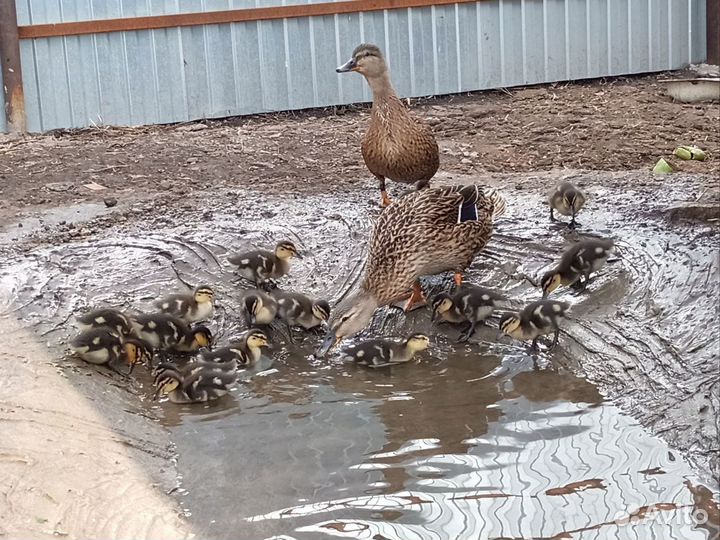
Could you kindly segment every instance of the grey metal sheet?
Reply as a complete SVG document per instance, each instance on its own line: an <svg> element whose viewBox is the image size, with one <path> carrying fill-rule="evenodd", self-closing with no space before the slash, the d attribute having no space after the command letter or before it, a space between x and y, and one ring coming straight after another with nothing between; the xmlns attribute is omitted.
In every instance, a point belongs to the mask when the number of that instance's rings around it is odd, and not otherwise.
<svg viewBox="0 0 720 540"><path fill-rule="evenodd" d="M490 0L472 3L317 17L28 40L21 43L28 126L32 132L64 127L149 124L370 101L370 93L361 76L333 72L361 41L377 43L386 53L396 89L401 96L423 96L554 81L678 68L705 57L705 0ZM26 24L278 5L281 0L17 0L19 23Z"/></svg>

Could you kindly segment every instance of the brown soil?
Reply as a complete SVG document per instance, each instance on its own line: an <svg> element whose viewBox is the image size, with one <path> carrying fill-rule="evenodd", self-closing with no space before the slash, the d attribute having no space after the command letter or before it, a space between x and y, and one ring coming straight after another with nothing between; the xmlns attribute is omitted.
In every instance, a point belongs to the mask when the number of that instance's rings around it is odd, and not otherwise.
<svg viewBox="0 0 720 540"><path fill-rule="evenodd" d="M64 131L18 139L0 137L0 216L10 217L26 207L115 198L121 201L163 192L182 196L200 188L272 185L276 190L290 185L297 194L306 190L329 190L370 178L358 151L358 143L368 121L368 107L347 107L294 113L258 116L180 125ZM720 108L716 105L675 103L663 94L654 76L545 86L424 100L414 107L433 127L441 148L441 171L448 173L516 172L523 173L561 168L596 170L650 169L659 157L670 157L676 145L697 144L710 154L706 162L673 162L683 171L716 174L720 169Z"/></svg>

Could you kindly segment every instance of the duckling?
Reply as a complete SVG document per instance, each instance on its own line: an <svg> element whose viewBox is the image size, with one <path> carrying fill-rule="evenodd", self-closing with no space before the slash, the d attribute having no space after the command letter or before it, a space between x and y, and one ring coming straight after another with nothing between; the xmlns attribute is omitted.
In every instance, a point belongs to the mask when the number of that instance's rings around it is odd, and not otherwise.
<svg viewBox="0 0 720 540"><path fill-rule="evenodd" d="M554 338L550 349L554 348L558 341L560 330L560 322L566 318L570 307L569 303L549 300L539 300L528 305L518 314L509 314L502 318L499 325L499 330L518 340L524 341L532 339L532 348L538 350L537 342L539 337L554 332Z"/></svg>
<svg viewBox="0 0 720 540"><path fill-rule="evenodd" d="M210 347L212 343L212 335L209 329L202 325L189 326L186 322L179 318L165 313L155 313L151 314L140 314L133 317L132 322L135 335L157 350L188 353L197 351L203 347Z"/></svg>
<svg viewBox="0 0 720 540"><path fill-rule="evenodd" d="M225 362L216 362L192 361L181 368L170 362L161 363L154 371L155 376L153 384L157 387L152 399L157 399L158 395L163 394L168 396L171 402L181 404L208 402L219 398L228 393L229 389L237 382L236 362L231 359Z"/></svg>
<svg viewBox="0 0 720 540"><path fill-rule="evenodd" d="M417 333L412 335L403 341L399 343L395 341L384 339L377 339L369 340L347 348L343 350L346 359L350 360L373 367L382 367L407 362L411 360L417 352L425 350L429 347L429 339L426 335Z"/></svg>
<svg viewBox="0 0 720 540"><path fill-rule="evenodd" d="M238 273L244 278L255 283L257 287L275 279L277 279L287 274L289 269L289 262L292 257L302 258L299 253L295 245L291 241L284 240L277 243L274 253L266 250L260 249L247 252L239 253L228 258L229 263L238 266Z"/></svg>
<svg viewBox="0 0 720 540"><path fill-rule="evenodd" d="M237 367L250 367L256 363L260 358L262 354L262 348L268 346L268 338L265 333L256 328L250 328L240 340L232 342L226 347L220 348L213 351L208 351L201 354L203 361L208 362L224 363L230 361L234 361Z"/></svg>
<svg viewBox="0 0 720 540"><path fill-rule="evenodd" d="M557 185L552 193L549 197L550 211L550 217L551 221L556 221L554 214L555 209L561 214L567 216L571 216L570 229L576 226L575 216L583 207L586 199L584 193L570 182L564 181Z"/></svg>
<svg viewBox="0 0 720 540"><path fill-rule="evenodd" d="M460 341L467 341L473 335L478 324L483 324L486 319L491 316L497 305L497 301L504 298L503 296L491 290L466 283L461 286L454 294L440 293L432 301L432 318L433 322L438 318L451 323L460 323L467 322L466 331L460 336Z"/></svg>
<svg viewBox="0 0 720 540"><path fill-rule="evenodd" d="M97 365L110 365L122 360L128 363L129 369L127 375L131 373L136 363L140 362L151 363L152 353L146 344L136 339L128 339L123 337L110 328L102 327L100 328L92 328L76 336L70 343L71 349L86 362Z"/></svg>
<svg viewBox="0 0 720 540"><path fill-rule="evenodd" d="M272 323L277 313L278 305L277 301L273 296L258 289L247 290L243 300L245 319L250 326L258 325L268 325Z"/></svg>
<svg viewBox="0 0 720 540"><path fill-rule="evenodd" d="M154 303L155 307L159 308L162 312L173 315L189 323L210 320L214 312L214 292L208 285L202 285L195 288L192 294L173 294L159 300Z"/></svg>
<svg viewBox="0 0 720 540"><path fill-rule="evenodd" d="M610 239L597 239L582 240L565 251L556 267L543 276L540 283L543 291L543 299L560 286L571 286L584 292L590 280L590 275L603 267L614 252L614 242Z"/></svg>
<svg viewBox="0 0 720 540"><path fill-rule="evenodd" d="M387 64L380 49L374 44L360 44L353 52L350 60L335 70L339 73L356 72L364 76L373 93L373 102L370 123L361 143L361 152L367 168L378 180L381 193L381 203L384 208L391 202L387 194L385 183L386 178L399 182L415 184L418 190L427 186L439 167L439 149L431 128L422 119L411 114L397 95L392 85Z"/></svg>
<svg viewBox="0 0 720 540"><path fill-rule="evenodd" d="M132 326L130 320L125 314L118 310L109 308L100 308L78 316L76 319L76 326L82 331L86 331L95 328L99 328L106 327L112 329L122 336L129 336L132 332Z"/></svg>
<svg viewBox="0 0 720 540"><path fill-rule="evenodd" d="M314 300L305 295L299 293L287 291L283 291L276 289L271 294L277 301L277 317L286 322L288 327L299 326L307 330L317 328L323 324L328 320L330 313L330 307L328 302L324 300Z"/></svg>

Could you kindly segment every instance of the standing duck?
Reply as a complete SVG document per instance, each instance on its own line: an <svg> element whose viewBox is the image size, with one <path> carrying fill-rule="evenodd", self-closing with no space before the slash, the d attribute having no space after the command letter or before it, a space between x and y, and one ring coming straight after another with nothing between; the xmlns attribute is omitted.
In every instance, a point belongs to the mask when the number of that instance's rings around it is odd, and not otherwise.
<svg viewBox="0 0 720 540"><path fill-rule="evenodd" d="M72 350L86 362L97 365L106 365L110 366L119 361L125 361L129 366L128 374L132 371L136 363L141 362L150 363L153 354L144 343L135 339L126 339L112 329L105 327L88 329L74 338L70 344Z"/></svg>
<svg viewBox="0 0 720 540"><path fill-rule="evenodd" d="M463 272L489 240L493 229L493 219L505 211L504 199L496 192L485 193L475 185L428 188L408 194L384 210L377 220L371 240L365 273L358 292L347 297L335 307L329 323L330 329L316 355L323 356L342 339L354 335L366 327L378 307L393 304L410 296L405 306L406 312L425 301L418 279L422 276L455 271L455 284L460 285Z"/></svg>
<svg viewBox="0 0 720 540"><path fill-rule="evenodd" d="M584 292L590 279L590 275L603 267L614 251L614 242L609 239L587 239L579 242L566 250L555 268L544 275L541 281L541 285L544 299L560 286L573 286Z"/></svg>
<svg viewBox="0 0 720 540"><path fill-rule="evenodd" d="M528 305L518 314L509 314L502 318L499 325L500 331L520 341L532 340L532 348L538 350L537 342L540 336L555 333L551 348L555 347L558 341L561 321L565 319L570 308L569 303L549 300L539 300Z"/></svg>
<svg viewBox="0 0 720 540"><path fill-rule="evenodd" d="M550 213L550 220L555 222L554 211L558 211L561 215L571 216L571 221L568 226L572 229L576 226L575 216L581 210L584 205L586 199L584 193L570 182L564 181L557 185L549 197Z"/></svg>
<svg viewBox="0 0 720 540"><path fill-rule="evenodd" d="M212 316L214 311L214 292L208 285L202 285L195 288L192 294L172 294L155 302L155 306L163 312L173 315L189 323L209 320Z"/></svg>
<svg viewBox="0 0 720 540"><path fill-rule="evenodd" d="M370 124L361 142L361 151L366 165L372 174L378 179L383 206L388 206L390 202L385 185L386 178L399 182L416 184L419 190L426 186L439 168L439 154L437 142L429 126L420 119L411 115L396 93L392 85L387 64L379 48L371 44L360 44L353 52L350 60L335 70L339 73L354 71L364 76L373 93L373 101Z"/></svg>
<svg viewBox="0 0 720 540"><path fill-rule="evenodd" d="M440 293L432 300L432 320L440 319L450 323L467 323L466 330L460 337L460 341L468 341L473 334L478 324L482 324L493 312L497 305L497 301L503 298L500 294L488 289L465 283L454 294Z"/></svg>
<svg viewBox="0 0 720 540"><path fill-rule="evenodd" d="M186 322L179 318L165 313L154 313L150 314L140 314L133 317L132 321L135 335L157 350L186 353L196 352L201 348L210 346L212 342L212 335L209 329L202 325L189 326Z"/></svg>
<svg viewBox="0 0 720 540"><path fill-rule="evenodd" d="M384 339L372 339L347 348L343 352L346 359L372 367L383 367L395 364L410 362L416 353L427 349L429 345L429 338L423 334L414 334L399 343L392 340Z"/></svg>
<svg viewBox="0 0 720 540"><path fill-rule="evenodd" d="M262 249L239 253L227 258L231 264L238 266L237 272L244 278L254 283L258 286L263 286L272 280L277 279L287 274L289 270L289 262L292 257L297 257L301 258L295 245L291 241L284 240L277 243L274 252Z"/></svg>

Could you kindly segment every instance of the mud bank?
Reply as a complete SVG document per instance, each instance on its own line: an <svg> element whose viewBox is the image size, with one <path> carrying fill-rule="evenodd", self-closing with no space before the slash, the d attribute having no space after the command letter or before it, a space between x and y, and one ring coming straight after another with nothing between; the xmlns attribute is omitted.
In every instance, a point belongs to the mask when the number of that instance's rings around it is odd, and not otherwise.
<svg viewBox="0 0 720 540"><path fill-rule="evenodd" d="M3 435L0 441L0 483L3 487L0 508L0 535L4 538L190 538L189 529L179 516L181 512L175 500L165 494L177 484L173 451L166 431L144 413L134 396L112 377L102 372L63 366L58 356L34 335L18 325L5 297L3 297L2 336L0 347L0 423Z"/></svg>

